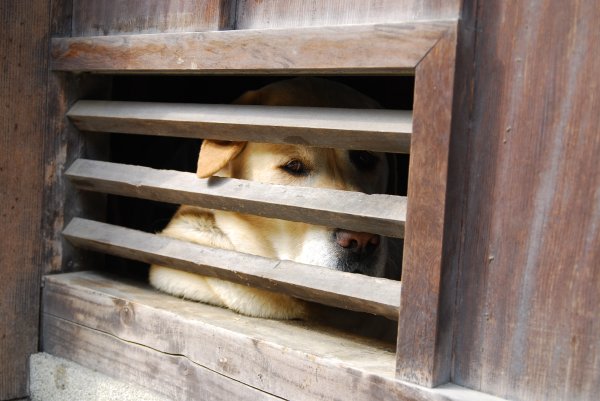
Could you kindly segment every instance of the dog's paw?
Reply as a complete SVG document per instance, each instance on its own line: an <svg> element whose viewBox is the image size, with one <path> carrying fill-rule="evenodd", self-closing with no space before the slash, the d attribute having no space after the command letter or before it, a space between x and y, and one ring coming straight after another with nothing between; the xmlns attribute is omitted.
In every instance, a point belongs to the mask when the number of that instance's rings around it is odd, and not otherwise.
<svg viewBox="0 0 600 401"><path fill-rule="evenodd" d="M280 319L300 319L307 317L307 307L306 303L297 299L284 295L265 290L249 287L234 283L212 278L206 278L207 282L210 286L214 293L218 295L224 306L237 312L248 316L265 318Z"/></svg>
<svg viewBox="0 0 600 401"><path fill-rule="evenodd" d="M166 293L187 299L215 305L221 305L220 298L213 292L203 276L162 266L153 265L150 269L149 278L150 284L157 289Z"/></svg>
<svg viewBox="0 0 600 401"><path fill-rule="evenodd" d="M306 303L291 297L222 280L177 270L161 266L153 265L150 270L149 280L152 286L164 292L187 299L228 308L242 314L253 317L280 319L301 319L307 316L307 307Z"/></svg>

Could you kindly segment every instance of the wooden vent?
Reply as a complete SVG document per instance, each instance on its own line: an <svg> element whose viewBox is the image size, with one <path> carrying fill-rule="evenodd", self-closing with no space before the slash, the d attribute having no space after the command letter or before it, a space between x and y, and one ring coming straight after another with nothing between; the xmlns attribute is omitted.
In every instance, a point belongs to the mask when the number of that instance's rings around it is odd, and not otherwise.
<svg viewBox="0 0 600 401"><path fill-rule="evenodd" d="M350 356L348 364L319 356L306 371L324 370L331 386L312 383L299 394L300 382L291 377L277 383L259 381L240 366L233 370L206 362L210 371L285 398L335 398L334 385L336 381L369 398L374 380L381 389L381 399L399 399L409 394L421 400L443 396L455 398L452 392L421 392L403 380L431 387L448 381L450 349L448 341L439 337L442 261L453 84L456 21L312 28L136 35L78 38L55 38L52 42L52 67L55 71L121 74L185 74L386 75L411 74L415 76L414 112L282 107L156 103L80 100L68 111L68 117L81 132L118 133L282 143L411 154L408 197L343 192L344 203L331 201L341 197L338 190L287 187L217 177L220 185L211 185L193 174L78 158L65 173L71 182L81 190L181 204L187 204L382 234L405 239L403 282L338 272L323 268L183 243L177 240L81 218L72 219L63 233L76 246L149 263L156 263L284 293L307 300L400 320L396 357L378 345L371 348L357 342L353 346L364 352L363 357ZM129 290L126 284L117 284L118 289L105 290L106 280L86 273L79 281L54 277L47 280L47 300L53 313L81 324L80 316L56 305L66 305L62 297L79 296L84 299L82 308L95 316L94 301L103 308ZM49 317L46 344L51 347L68 330ZM297 362L287 362L278 353L272 366L307 365L301 354L287 356ZM175 327L181 327L181 319L192 319L181 309L180 319L162 311L158 314ZM160 348L160 341L143 336L128 339ZM143 291L131 290L131 299L123 302L143 303ZM260 345L272 352L279 346L287 347L287 335L280 335L281 344ZM115 331L107 321L96 320L98 330ZM140 307L133 319L145 320L148 306ZM323 338L315 334L311 347L318 349ZM263 322L266 327L281 327L280 322ZM164 352L186 354L181 350L167 347ZM92 300L106 290L106 300ZM230 325L213 317L214 325ZM213 329L196 328L205 335Z"/></svg>

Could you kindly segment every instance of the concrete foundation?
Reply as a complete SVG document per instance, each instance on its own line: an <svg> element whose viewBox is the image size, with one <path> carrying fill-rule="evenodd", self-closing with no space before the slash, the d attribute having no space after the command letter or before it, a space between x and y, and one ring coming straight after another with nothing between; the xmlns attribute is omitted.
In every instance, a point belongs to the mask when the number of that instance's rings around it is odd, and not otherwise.
<svg viewBox="0 0 600 401"><path fill-rule="evenodd" d="M40 353L30 356L30 401L166 401L167 399L140 387L119 381L100 373L83 367L70 361L44 353Z"/></svg>

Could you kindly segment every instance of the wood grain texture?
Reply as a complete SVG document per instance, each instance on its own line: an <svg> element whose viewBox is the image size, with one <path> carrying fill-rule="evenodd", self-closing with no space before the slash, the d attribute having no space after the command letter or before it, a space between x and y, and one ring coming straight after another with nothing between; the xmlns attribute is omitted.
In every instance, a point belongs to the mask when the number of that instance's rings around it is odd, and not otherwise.
<svg viewBox="0 0 600 401"><path fill-rule="evenodd" d="M102 257L79 251L62 238L61 233L64 224L74 216L83 216L94 219L105 219L106 200L103 194L83 193L75 190L64 175L65 168L82 155L94 158L106 158L108 153L108 138L83 135L68 121L65 114L77 99L92 97L98 99L106 99L111 93L112 81L110 77L83 75L75 76L64 73L57 73L48 71L47 108L47 121L43 152L44 160L44 175L42 224L43 240L41 244L43 255L43 273L47 274L60 271L72 271L83 265L89 268L102 266L103 262ZM71 36L73 21L73 0L53 0L51 4L51 18L50 31L52 36Z"/></svg>
<svg viewBox="0 0 600 401"><path fill-rule="evenodd" d="M139 384L149 383L164 370L172 368L175 359L182 364L181 372L193 375L203 368L260 390L287 399L402 400L471 401L499 401L499 399L454 385L447 385L435 390L419 387L394 379L394 353L389 344L341 333L313 322L271 320L245 317L225 309L182 300L151 290L144 284L119 281L112 277L89 272L47 276L44 291L45 327L58 322L61 326L44 332L44 350L109 374L126 375ZM124 342L139 345L163 354L161 358L147 356L158 363L149 366L157 373L139 374L140 367L114 352L113 346ZM195 388L195 384L180 378L187 384ZM71 341L79 346L67 346ZM97 344L98 338L105 342ZM135 346L134 353L141 349Z"/></svg>
<svg viewBox="0 0 600 401"><path fill-rule="evenodd" d="M476 68L470 136L468 202L464 219L464 242L458 295L458 321L456 325L454 380L464 385L517 400L596 400L600 391L600 211L600 137L597 130L600 125L600 55L598 22L600 10L596 1L560 2L551 0L534 3L509 3L467 2L478 19L475 58Z"/></svg>
<svg viewBox="0 0 600 401"><path fill-rule="evenodd" d="M376 194L369 195L358 192L268 184L236 179L217 177L202 180L194 174L167 170L158 170L140 166L134 166L98 161L79 159L71 165L65 174L77 188L89 191L100 192L180 204L184 204L243 213L341 228L362 232L371 232L387 236L402 237L404 233L404 224L406 209L406 197ZM336 200L344 198L343 205Z"/></svg>
<svg viewBox="0 0 600 401"><path fill-rule="evenodd" d="M302 264L290 261L273 259L195 244L184 241L84 219L74 218L63 231L64 236L75 245L98 252L105 252L113 255L174 268L286 294L299 298L351 310L381 315L391 319L397 319L401 287L401 282L342 272L316 266Z"/></svg>
<svg viewBox="0 0 600 401"><path fill-rule="evenodd" d="M191 361L183 355L164 353L134 342L126 341L112 335L46 314L43 321L44 340L43 345L44 350L56 356L62 357L104 373L118 380L133 383L174 400L245 400L249 401L260 400L282 400L278 397L275 397L222 375Z"/></svg>
<svg viewBox="0 0 600 401"><path fill-rule="evenodd" d="M416 20L455 19L459 17L461 1L456 0L292 0L238 0L236 10L236 29L279 28L286 28L300 26L315 26L398 22Z"/></svg>
<svg viewBox="0 0 600 401"><path fill-rule="evenodd" d="M126 133L194 138L291 144L348 149L359 149L386 152L410 153L410 133L412 129L412 116L410 111L345 109L302 107L282 107L136 102L102 101L82 100L73 105L67 114L71 121L82 131Z"/></svg>
<svg viewBox="0 0 600 401"><path fill-rule="evenodd" d="M88 71L122 73L127 72L233 74L249 73L258 74L338 74L343 73L366 74L394 74L410 72L451 24L447 22L423 22L415 23L277 29L135 35L121 35L102 37L53 38L51 46L52 69L59 71Z"/></svg>
<svg viewBox="0 0 600 401"><path fill-rule="evenodd" d="M50 73L48 79L48 109L47 132L44 144L44 206L42 216L43 239L42 244L44 262L43 268L45 274L61 271L72 271L83 265L89 268L102 266L103 260L96 256L80 252L73 248L62 238L60 233L66 221L75 216L83 216L94 219L105 219L106 197L101 194L81 192L72 187L64 174L67 167L75 160L83 155L96 158L107 158L109 137L82 135L66 118L65 113L77 98L92 96L98 98L107 98L111 90L111 81L110 77L90 76L73 77L63 73Z"/></svg>
<svg viewBox="0 0 600 401"><path fill-rule="evenodd" d="M236 3L228 0L130 0L126 1L114 0L95 0L91 2L84 0L73 0L73 36L94 36L124 34L133 34L216 30L232 28L234 13L232 8Z"/></svg>
<svg viewBox="0 0 600 401"><path fill-rule="evenodd" d="M415 80L414 127L412 141L410 167L409 171L408 204L402 278L403 284L411 289L402 295L397 349L397 373L399 378L427 386L435 386L450 380L451 330L440 331L440 322L448 316L440 316L442 283L441 279L445 268L443 257L444 247L444 229L449 216L445 215L452 116L452 104L456 42L455 31L450 31L432 50L417 68Z"/></svg>
<svg viewBox="0 0 600 401"><path fill-rule="evenodd" d="M43 188L43 152L45 127L49 29L50 25L49 7L46 1L23 2L15 0L0 2L0 68L2 72L0 80L0 173L0 224L3 238L0 242L0 270L2 274L0 297L0 400L19 398L28 396L28 356L37 351L42 256L39 245L42 240L41 231L41 220Z"/></svg>

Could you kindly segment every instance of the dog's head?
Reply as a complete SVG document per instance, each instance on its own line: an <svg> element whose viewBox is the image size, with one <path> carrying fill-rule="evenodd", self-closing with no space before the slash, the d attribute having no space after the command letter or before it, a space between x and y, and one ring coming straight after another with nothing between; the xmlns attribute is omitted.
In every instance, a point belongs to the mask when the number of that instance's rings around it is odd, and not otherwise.
<svg viewBox="0 0 600 401"><path fill-rule="evenodd" d="M388 179L388 164L384 154L365 151L317 148L305 146L204 140L198 164L198 175L203 178L215 175L250 180L265 183L349 190L367 193L384 193ZM382 276L387 255L387 239L371 234L253 216L235 216L250 223L246 226L256 228L261 241L266 243L248 245L248 235L239 235L236 246L238 250L261 252L255 249L268 248L272 251L265 255L333 268L339 270L378 276ZM237 104L257 104L279 106L305 106L361 108L374 108L378 105L369 98L343 85L320 79L298 78L269 85L257 91L248 92L236 101ZM237 233L231 232L232 242L236 242Z"/></svg>

